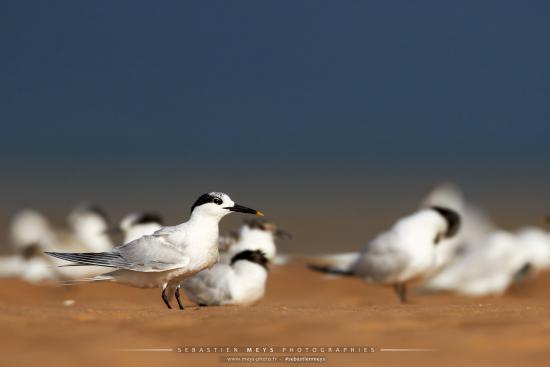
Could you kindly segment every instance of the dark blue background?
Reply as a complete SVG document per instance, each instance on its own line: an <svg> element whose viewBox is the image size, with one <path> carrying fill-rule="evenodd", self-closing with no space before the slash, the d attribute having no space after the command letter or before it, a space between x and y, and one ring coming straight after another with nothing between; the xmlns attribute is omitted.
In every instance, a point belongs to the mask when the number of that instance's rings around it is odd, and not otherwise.
<svg viewBox="0 0 550 367"><path fill-rule="evenodd" d="M550 67L550 3L543 1L480 1L462 2L440 1L168 1L151 3L147 1L13 1L1 3L0 113L3 129L0 152L8 157L63 157L70 153L71 159L115 157L125 160L145 158L194 161L214 157L235 165L243 156L270 160L291 159L389 159L442 156L463 159L486 157L507 159L518 155L535 160L548 155Z"/></svg>
<svg viewBox="0 0 550 367"><path fill-rule="evenodd" d="M25 205L54 209L63 214L78 199L100 200L123 211L153 207L180 219L196 196L205 190L226 190L246 204L279 214L278 222L292 214L301 219L314 214L313 207L328 209L314 212L331 221L338 206L353 207L348 218L363 212L390 219L415 205L421 193L440 180L457 180L478 200L506 219L513 214L540 215L548 208L550 115L550 1L294 1L3 1L0 6L0 162L3 174L3 212Z"/></svg>

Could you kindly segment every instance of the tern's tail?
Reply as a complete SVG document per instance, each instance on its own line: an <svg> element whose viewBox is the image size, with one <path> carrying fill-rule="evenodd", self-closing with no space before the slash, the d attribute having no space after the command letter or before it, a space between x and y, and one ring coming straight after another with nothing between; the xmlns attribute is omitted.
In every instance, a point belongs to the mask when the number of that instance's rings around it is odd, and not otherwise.
<svg viewBox="0 0 550 367"><path fill-rule="evenodd" d="M101 281L110 281L114 279L112 276L106 275L98 275L98 276L87 278L78 279L72 280L65 280L61 282L64 285L74 285L82 283L92 282Z"/></svg>
<svg viewBox="0 0 550 367"><path fill-rule="evenodd" d="M45 252L47 255L73 263L65 266L97 266L119 268L129 268L130 265L120 254L112 252L86 253L69 253L49 252Z"/></svg>
<svg viewBox="0 0 550 367"><path fill-rule="evenodd" d="M318 256L310 260L308 267L309 268L316 271L337 275L344 275L349 276L353 275L353 266L359 257L359 252L349 252L351 253L346 253L327 255Z"/></svg>

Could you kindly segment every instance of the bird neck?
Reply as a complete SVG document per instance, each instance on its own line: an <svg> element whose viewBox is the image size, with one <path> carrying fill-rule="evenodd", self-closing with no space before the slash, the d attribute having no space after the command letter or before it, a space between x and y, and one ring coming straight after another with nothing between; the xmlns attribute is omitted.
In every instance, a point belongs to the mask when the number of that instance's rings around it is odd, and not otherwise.
<svg viewBox="0 0 550 367"><path fill-rule="evenodd" d="M218 231L218 225L221 218L220 216L211 215L198 212L193 212L188 222L188 226L193 227L199 227L207 229L208 228L214 228Z"/></svg>

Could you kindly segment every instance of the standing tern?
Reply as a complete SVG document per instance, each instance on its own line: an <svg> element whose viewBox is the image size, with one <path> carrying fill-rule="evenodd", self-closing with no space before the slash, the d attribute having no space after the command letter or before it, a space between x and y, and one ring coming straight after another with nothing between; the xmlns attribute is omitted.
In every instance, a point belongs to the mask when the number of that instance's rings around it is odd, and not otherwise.
<svg viewBox="0 0 550 367"><path fill-rule="evenodd" d="M450 246L460 227L460 216L455 211L441 207L431 207L433 208L422 209L397 221L391 229L378 235L372 240L359 252L333 255L323 257L324 264L314 264L309 266L314 270L331 273L361 277L371 282L392 285L402 303L406 302L407 283L413 280L425 277L435 271L439 263L439 256L446 246Z"/></svg>
<svg viewBox="0 0 550 367"><path fill-rule="evenodd" d="M218 260L218 251L217 242L219 221L226 215L232 212L238 212L254 214L262 216L261 212L237 204L226 194L218 192L211 192L200 196L192 206L190 219L186 222L175 226L163 227L151 235L145 236L128 243L115 247L111 252L89 253L68 253L48 252L49 255L72 262L74 266L98 265L118 269L111 272L85 280L90 281L100 281L107 280L139 287L160 287L162 298L167 307L171 309L170 300L173 293L175 297L181 310L185 308L181 301L179 291L181 281L195 274L204 269L212 267Z"/></svg>
<svg viewBox="0 0 550 367"><path fill-rule="evenodd" d="M256 302L262 298L265 292L265 287L267 279L267 268L268 260L263 252L259 250L244 250L234 255L229 264L218 263L210 269L205 269L194 276L186 279L182 282L182 286L190 300L202 306L229 305L250 305Z"/></svg>

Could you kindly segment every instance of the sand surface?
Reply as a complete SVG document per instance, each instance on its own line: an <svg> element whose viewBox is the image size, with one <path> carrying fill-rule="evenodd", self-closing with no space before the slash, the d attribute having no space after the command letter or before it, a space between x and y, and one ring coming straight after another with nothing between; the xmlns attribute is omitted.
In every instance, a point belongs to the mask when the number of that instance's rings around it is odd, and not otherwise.
<svg viewBox="0 0 550 367"><path fill-rule="evenodd" d="M324 275L311 272L300 263L271 270L267 296L258 304L250 308L228 307L199 308L189 304L185 312L164 309L157 289L146 290L105 283L85 284L67 289L60 287L29 285L16 280L0 280L0 366L43 366L52 365L101 366L120 365L143 366L194 366L231 365L222 362L224 357L246 356L250 357L320 356L327 359L322 365L355 365L359 366L412 365L432 366L447 365L503 365L550 366L550 273L514 287L506 296L475 299L443 294L427 296L411 294L411 304L399 305L390 288L374 286L352 278L327 279ZM365 353L305 352L305 347L340 347L371 346L375 352ZM178 348L193 347L240 347L239 352L198 353L178 352ZM244 352L246 347L303 348L301 352ZM394 348L424 348L432 351L380 351ZM121 351L140 348L169 349L174 351ZM65 300L74 300L74 306L63 305Z"/></svg>

